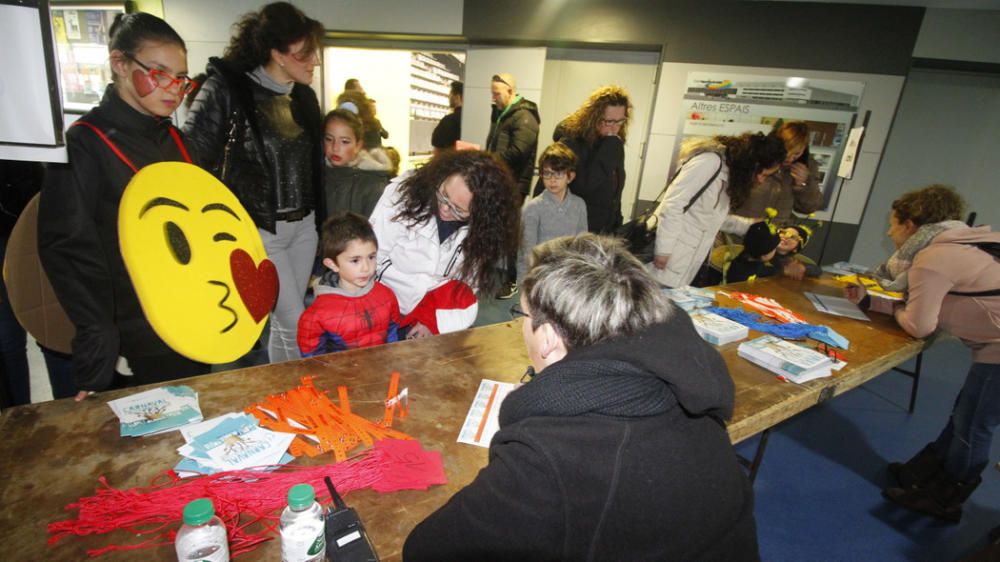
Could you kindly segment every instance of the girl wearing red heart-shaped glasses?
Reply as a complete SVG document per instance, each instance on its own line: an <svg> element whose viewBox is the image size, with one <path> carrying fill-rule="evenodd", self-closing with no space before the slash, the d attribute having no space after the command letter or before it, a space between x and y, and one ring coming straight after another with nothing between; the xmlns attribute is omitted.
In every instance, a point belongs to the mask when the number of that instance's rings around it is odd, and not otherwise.
<svg viewBox="0 0 1000 562"><path fill-rule="evenodd" d="M120 197L138 169L163 161L191 161L180 134L169 118L192 85L187 75L187 53L184 41L164 20L146 13L119 14L109 31L109 57L114 76L99 105L76 121L66 134L69 166L52 166L41 194L38 230L40 257L57 297L76 329L71 348L80 400L90 391L104 390L114 385L118 356L124 356L139 385L206 373L208 366L179 355L158 337L145 317L121 257L117 228Z"/></svg>

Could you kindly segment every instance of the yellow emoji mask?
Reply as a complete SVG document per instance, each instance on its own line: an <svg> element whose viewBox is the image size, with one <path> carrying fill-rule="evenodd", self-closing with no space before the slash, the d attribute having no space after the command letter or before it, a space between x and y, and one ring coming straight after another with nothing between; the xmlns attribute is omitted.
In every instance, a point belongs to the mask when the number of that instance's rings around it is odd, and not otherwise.
<svg viewBox="0 0 1000 562"><path fill-rule="evenodd" d="M175 351L193 360L212 364L230 362L246 354L260 336L267 316L277 298L278 282L275 266L268 260L255 224L230 190L210 174L190 163L162 162L147 166L138 172L127 186L120 203L118 222L122 256L146 317L158 335Z"/></svg>

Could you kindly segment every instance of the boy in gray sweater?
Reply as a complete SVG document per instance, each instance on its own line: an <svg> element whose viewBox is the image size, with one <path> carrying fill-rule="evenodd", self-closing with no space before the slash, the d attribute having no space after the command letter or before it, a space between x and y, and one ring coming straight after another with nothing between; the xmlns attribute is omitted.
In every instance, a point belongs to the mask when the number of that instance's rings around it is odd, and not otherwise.
<svg viewBox="0 0 1000 562"><path fill-rule="evenodd" d="M560 142L556 142L544 150L539 162L540 174L546 190L527 203L522 210L522 242L518 256L517 271L518 282L522 279L527 270L527 260L534 246L557 237L574 235L588 230L586 206L583 200L569 191L568 185L575 178L576 156L568 146Z"/></svg>

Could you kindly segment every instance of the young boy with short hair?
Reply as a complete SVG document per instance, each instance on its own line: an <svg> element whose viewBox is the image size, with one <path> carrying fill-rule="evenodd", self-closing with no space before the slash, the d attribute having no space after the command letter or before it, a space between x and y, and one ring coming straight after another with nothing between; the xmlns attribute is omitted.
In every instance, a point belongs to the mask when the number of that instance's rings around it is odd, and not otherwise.
<svg viewBox="0 0 1000 562"><path fill-rule="evenodd" d="M518 255L517 278L521 279L527 271L527 259L533 247L552 239L586 232L588 228L586 206L583 200L569 191L568 186L574 179L577 160L575 153L566 145L560 142L556 142L545 149L539 161L539 172L546 190L527 203L522 211L522 244Z"/></svg>
<svg viewBox="0 0 1000 562"><path fill-rule="evenodd" d="M321 231L321 244L322 264L327 270L315 287L316 300L300 317L298 325L298 345L304 357L397 341L400 318L399 308L395 295L389 288L375 280L378 244L373 230L367 219L359 214L348 212L332 216L324 222Z"/></svg>

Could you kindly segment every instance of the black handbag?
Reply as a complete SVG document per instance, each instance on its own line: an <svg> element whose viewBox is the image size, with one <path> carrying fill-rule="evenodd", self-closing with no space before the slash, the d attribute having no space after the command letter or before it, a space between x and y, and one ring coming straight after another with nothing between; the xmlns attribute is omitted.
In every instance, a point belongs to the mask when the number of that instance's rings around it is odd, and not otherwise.
<svg viewBox="0 0 1000 562"><path fill-rule="evenodd" d="M673 175L656 199L655 204L635 218L622 225L617 232L618 236L623 239L628 250L642 262L647 263L653 260L658 222L658 212L663 198L683 168L683 164ZM719 167L705 185L701 187L683 209L683 213L686 213L716 179L721 171L723 161L720 155Z"/></svg>

